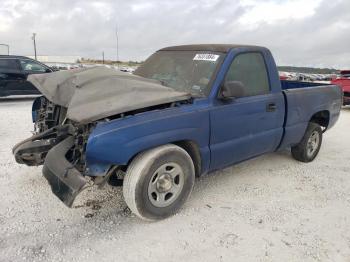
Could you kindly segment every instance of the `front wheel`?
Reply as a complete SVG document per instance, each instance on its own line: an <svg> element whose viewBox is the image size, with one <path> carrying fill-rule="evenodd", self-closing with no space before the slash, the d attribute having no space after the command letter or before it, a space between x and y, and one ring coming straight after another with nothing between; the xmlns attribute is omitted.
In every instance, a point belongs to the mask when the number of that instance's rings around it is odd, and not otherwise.
<svg viewBox="0 0 350 262"><path fill-rule="evenodd" d="M129 166L127 170L123 185L123 193L125 201L132 212L143 219L150 220L156 220L165 218L175 213L183 204L189 196L192 190L194 184L195 174L194 166L191 158L185 150L175 145L168 144L143 152L136 156Z"/></svg>
<svg viewBox="0 0 350 262"><path fill-rule="evenodd" d="M322 130L320 126L318 124L310 122L304 135L300 143L295 146L291 148L292 156L297 160L303 162L310 162L314 160L314 159L317 155L320 149L322 142Z"/></svg>

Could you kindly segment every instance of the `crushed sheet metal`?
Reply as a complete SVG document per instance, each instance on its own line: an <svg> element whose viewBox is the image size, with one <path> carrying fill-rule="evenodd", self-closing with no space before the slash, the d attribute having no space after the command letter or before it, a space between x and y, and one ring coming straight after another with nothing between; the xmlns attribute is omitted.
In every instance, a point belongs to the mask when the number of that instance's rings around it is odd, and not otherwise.
<svg viewBox="0 0 350 262"><path fill-rule="evenodd" d="M47 74L40 74L30 75L28 79L45 97L54 103L68 108L67 113L67 117L74 121L82 123L87 123L114 115L142 108L168 103L185 100L190 98L190 94L182 92L178 92L168 87L161 85L158 81L144 78L126 73L103 67L94 67L74 70L60 71Z"/></svg>

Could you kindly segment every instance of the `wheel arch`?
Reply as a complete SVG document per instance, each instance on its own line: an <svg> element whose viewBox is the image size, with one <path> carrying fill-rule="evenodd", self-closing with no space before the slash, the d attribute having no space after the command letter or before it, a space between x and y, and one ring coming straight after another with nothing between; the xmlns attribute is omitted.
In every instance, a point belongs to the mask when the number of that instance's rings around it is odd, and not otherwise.
<svg viewBox="0 0 350 262"><path fill-rule="evenodd" d="M316 113L310 118L309 122L316 123L320 125L320 126L324 128L323 132L327 129L329 124L330 118L330 112L328 110L324 110Z"/></svg>
<svg viewBox="0 0 350 262"><path fill-rule="evenodd" d="M180 141L175 141L167 143L168 144L173 144L183 149L188 153L192 160L194 165L196 178L200 176L202 172L202 157L199 148L198 144L195 141L191 140L178 140ZM149 149L146 149L136 153L131 157L126 165L120 167L121 170L126 171L127 168L130 164L135 158L138 155L143 152L151 149L152 148L147 148ZM158 147L163 145L157 145L159 146L153 147L154 148Z"/></svg>
<svg viewBox="0 0 350 262"><path fill-rule="evenodd" d="M194 165L196 178L197 176L198 178L201 174L202 159L198 144L194 141L190 140L180 140L182 141L177 141L172 143L182 148L189 154L192 159Z"/></svg>

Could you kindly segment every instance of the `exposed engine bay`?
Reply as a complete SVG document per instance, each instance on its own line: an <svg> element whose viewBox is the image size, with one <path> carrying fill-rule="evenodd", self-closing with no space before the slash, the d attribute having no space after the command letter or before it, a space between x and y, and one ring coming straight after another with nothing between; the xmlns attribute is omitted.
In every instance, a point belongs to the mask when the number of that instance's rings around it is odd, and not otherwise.
<svg viewBox="0 0 350 262"><path fill-rule="evenodd" d="M74 137L74 144L71 149L67 152L66 157L79 171L84 173L86 167L85 160L85 152L87 142L91 128L95 125L94 123L81 125L73 122L66 118L67 109L51 102L44 97L39 97L34 101L32 114L33 114L34 129L33 136L22 142L16 145L13 149L17 162L29 165L30 166L34 165L35 166L43 164L48 151L53 147L69 136Z"/></svg>
<svg viewBox="0 0 350 262"><path fill-rule="evenodd" d="M89 180L85 178L86 164L85 156L86 146L89 135L94 123L81 125L66 118L66 108L56 105L48 100L44 97L39 97L34 101L32 114L33 114L34 129L33 136L25 140L14 146L13 151L17 162L31 166L35 166L44 164L43 173L45 177L51 185L52 190L67 206L71 206L77 194L82 190ZM53 176L58 174L51 169L57 169L57 167L62 168L61 172L61 176Z"/></svg>
<svg viewBox="0 0 350 262"><path fill-rule="evenodd" d="M55 104L50 101L43 96L36 99L33 104L32 110L34 126L34 133L37 134L45 131L57 125L62 124L65 119L66 115L67 109L61 106Z"/></svg>

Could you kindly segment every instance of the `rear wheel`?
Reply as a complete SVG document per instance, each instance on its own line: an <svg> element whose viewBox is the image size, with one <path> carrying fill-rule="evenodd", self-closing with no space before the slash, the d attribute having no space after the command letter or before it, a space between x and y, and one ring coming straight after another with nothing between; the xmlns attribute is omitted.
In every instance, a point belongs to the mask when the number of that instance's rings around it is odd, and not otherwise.
<svg viewBox="0 0 350 262"><path fill-rule="evenodd" d="M322 130L320 126L318 124L310 122L304 135L300 143L295 146L291 148L292 156L297 160L303 162L310 162L314 160L314 159L317 155L320 149L322 142Z"/></svg>
<svg viewBox="0 0 350 262"><path fill-rule="evenodd" d="M191 158L185 150L177 146L169 144L140 153L131 163L128 168L124 179L123 188L123 193L125 201L132 212L141 218L149 220L156 220L165 218L175 213L183 204L189 196L193 188L195 175L194 166Z"/></svg>

